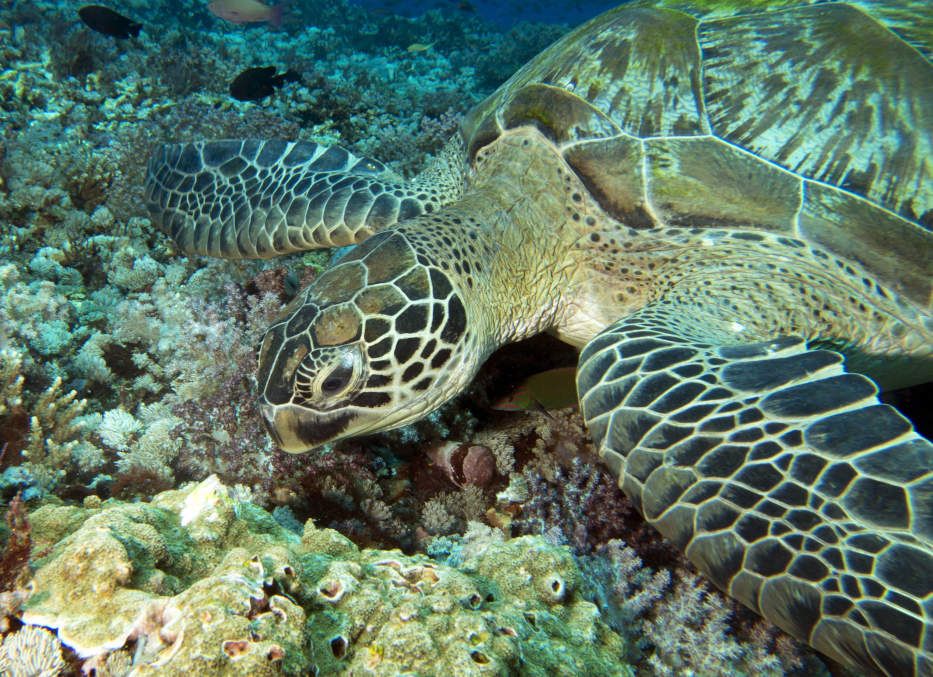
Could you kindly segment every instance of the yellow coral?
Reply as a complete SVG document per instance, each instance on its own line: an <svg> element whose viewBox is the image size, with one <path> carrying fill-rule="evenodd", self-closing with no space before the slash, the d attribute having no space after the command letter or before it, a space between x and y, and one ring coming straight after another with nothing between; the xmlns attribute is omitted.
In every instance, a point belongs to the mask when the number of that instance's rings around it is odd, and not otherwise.
<svg viewBox="0 0 933 677"><path fill-rule="evenodd" d="M475 526L465 538L464 567L457 568L397 551L360 550L341 535L306 522L301 538L279 527L266 512L232 497L229 490L214 476L200 484L162 493L146 505L108 501L93 510L71 508L87 515L83 524L53 547L53 555L36 572L34 593L23 610L23 622L56 628L63 642L95 665L102 665L113 650L128 650L130 637L135 639L134 675L168 677L305 674L333 675L463 675L523 674L631 676L632 670L618 660L627 653L624 640L602 623L594 605L580 595L581 574L569 552L532 537L509 540L490 530ZM48 506L33 513L34 529L41 540L48 527L61 536L55 522L61 508Z"/></svg>

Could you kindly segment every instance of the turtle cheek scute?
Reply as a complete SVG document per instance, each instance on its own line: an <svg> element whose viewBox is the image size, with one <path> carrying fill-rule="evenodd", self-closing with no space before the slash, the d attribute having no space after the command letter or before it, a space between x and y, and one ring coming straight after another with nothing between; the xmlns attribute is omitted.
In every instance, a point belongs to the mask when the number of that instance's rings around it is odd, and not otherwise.
<svg viewBox="0 0 933 677"><path fill-rule="evenodd" d="M258 373L259 383L264 384L262 398L266 403L276 405L291 402L293 395L294 376L298 367L310 351L307 341L302 338L288 341L284 340L281 329L274 329L267 332L260 354Z"/></svg>

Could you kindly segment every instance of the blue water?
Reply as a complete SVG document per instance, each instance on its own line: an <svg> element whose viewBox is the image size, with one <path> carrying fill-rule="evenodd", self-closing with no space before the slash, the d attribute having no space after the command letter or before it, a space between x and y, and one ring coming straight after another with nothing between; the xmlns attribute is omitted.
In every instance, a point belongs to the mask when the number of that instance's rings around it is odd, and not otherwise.
<svg viewBox="0 0 933 677"><path fill-rule="evenodd" d="M610 0L593 0L589 2L582 2L574 0L532 0L528 2L496 2L492 0L448 0L420 2L416 0L353 0L357 4L371 10L387 10L402 16L416 17L431 9L439 9L445 12L473 14L485 21L504 29L508 29L521 22L560 23L575 25L619 4Z"/></svg>

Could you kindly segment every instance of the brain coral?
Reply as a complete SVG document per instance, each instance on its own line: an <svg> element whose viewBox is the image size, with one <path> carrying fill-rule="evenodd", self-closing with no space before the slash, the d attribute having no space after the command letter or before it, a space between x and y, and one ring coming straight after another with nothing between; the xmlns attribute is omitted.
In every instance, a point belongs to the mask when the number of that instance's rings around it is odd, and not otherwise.
<svg viewBox="0 0 933 677"><path fill-rule="evenodd" d="M55 629L61 641L92 664L103 664L113 651L135 656L131 675L378 675L634 675L620 660L629 647L599 619L595 606L579 595L580 572L569 553L534 537L470 542L457 567L443 565L423 555L407 556L398 551L361 550L335 531L317 528L309 519L301 536L279 526L266 511L237 500L214 476L199 484L159 494L149 504L111 501L83 508L46 505L30 515L37 544L52 548L35 572L33 592L24 609L23 622Z"/></svg>

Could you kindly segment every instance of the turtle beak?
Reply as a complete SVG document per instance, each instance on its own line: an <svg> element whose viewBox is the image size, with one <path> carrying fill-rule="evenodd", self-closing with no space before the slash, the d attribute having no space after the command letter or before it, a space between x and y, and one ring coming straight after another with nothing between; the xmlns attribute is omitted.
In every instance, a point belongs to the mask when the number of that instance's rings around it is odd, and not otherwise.
<svg viewBox="0 0 933 677"><path fill-rule="evenodd" d="M268 433L278 447L282 448L282 441L274 425L275 417L275 407L266 403L260 404L260 411L264 425Z"/></svg>
<svg viewBox="0 0 933 677"><path fill-rule="evenodd" d="M353 415L347 414L329 414L317 413L293 404L272 405L268 403L261 403L260 410L265 426L277 446L281 449L290 453L302 453L324 444L341 438L346 430Z"/></svg>

